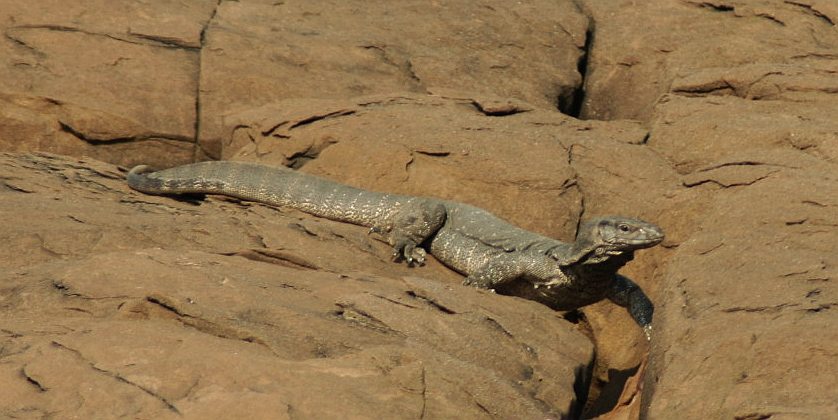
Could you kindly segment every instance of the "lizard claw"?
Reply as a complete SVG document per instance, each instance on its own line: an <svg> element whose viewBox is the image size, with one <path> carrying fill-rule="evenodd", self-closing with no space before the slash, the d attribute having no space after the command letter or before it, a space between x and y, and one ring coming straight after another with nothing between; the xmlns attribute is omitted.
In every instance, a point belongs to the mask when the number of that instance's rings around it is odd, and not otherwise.
<svg viewBox="0 0 838 420"><path fill-rule="evenodd" d="M416 248L412 249L411 254L408 258L408 261L416 264L417 265L424 265L426 257L426 252L423 248Z"/></svg>
<svg viewBox="0 0 838 420"><path fill-rule="evenodd" d="M427 254L425 250L409 243L394 247L393 258L396 261L403 259L409 266L419 266L424 265Z"/></svg>
<svg viewBox="0 0 838 420"><path fill-rule="evenodd" d="M375 226L371 226L368 232L368 234L373 234L373 233L382 235L386 233L385 229Z"/></svg>
<svg viewBox="0 0 838 420"><path fill-rule="evenodd" d="M468 276L463 280L462 284L466 286L469 286L477 288L485 288L482 284L479 279L472 276Z"/></svg>
<svg viewBox="0 0 838 420"><path fill-rule="evenodd" d="M419 266L424 265L425 261L426 253L424 249L418 247L412 246L406 246L403 251L404 257L406 261L410 265L417 265Z"/></svg>
<svg viewBox="0 0 838 420"><path fill-rule="evenodd" d="M490 293L496 293L496 290L493 288L482 285L482 284L479 280L469 276L464 279L462 283L465 286L467 286L485 290Z"/></svg>
<svg viewBox="0 0 838 420"><path fill-rule="evenodd" d="M647 341L651 341L652 324L648 324L643 326L643 330L645 335L647 339Z"/></svg>

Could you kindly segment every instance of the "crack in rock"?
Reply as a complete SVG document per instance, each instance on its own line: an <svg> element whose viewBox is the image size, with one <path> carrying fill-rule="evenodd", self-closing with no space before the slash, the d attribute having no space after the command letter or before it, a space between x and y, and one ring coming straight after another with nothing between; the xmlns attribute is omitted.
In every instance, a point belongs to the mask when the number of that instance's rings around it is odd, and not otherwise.
<svg viewBox="0 0 838 420"><path fill-rule="evenodd" d="M32 385L41 393L48 391L49 388L45 386L39 381L32 376L27 372L27 365L24 365L20 370L21 375L23 376L26 381Z"/></svg>
<svg viewBox="0 0 838 420"><path fill-rule="evenodd" d="M455 310L451 309L431 298L427 296L419 294L417 291L410 290L405 293L410 297L419 300L435 308L444 313L449 315L458 314Z"/></svg>
<svg viewBox="0 0 838 420"><path fill-rule="evenodd" d="M8 29L17 31L24 30L40 30L75 33L98 37L102 37L121 42L138 45L161 48L174 49L180 49L193 51L198 49L198 46L190 44L189 42L175 38L159 36L148 34L141 34L129 32L124 33L95 32L76 27L60 25L52 25L48 24L40 25L24 25L14 26ZM36 51L36 49L12 37L7 30L6 36L17 43Z"/></svg>
<svg viewBox="0 0 838 420"><path fill-rule="evenodd" d="M254 261L268 263L290 268L302 270L318 270L321 268L312 262L300 256L279 250L263 249L248 249L248 250L220 253L220 255L229 256L239 256Z"/></svg>
<svg viewBox="0 0 838 420"><path fill-rule="evenodd" d="M404 337L403 333L392 328L382 321L378 319L371 314L359 308L355 304L348 302L337 302L336 305L340 308L334 313L338 318L355 323L363 327L386 334L391 334Z"/></svg>
<svg viewBox="0 0 838 420"><path fill-rule="evenodd" d="M80 140L92 145L119 144L143 141L162 140L167 140L192 144L194 140L188 137L171 134L157 133L146 133L129 136L108 138L102 137L97 138L81 132L65 122L59 120L58 122L61 130L75 137Z"/></svg>
<svg viewBox="0 0 838 420"><path fill-rule="evenodd" d="M816 9L814 5L803 3L798 1L786 0L785 3L790 5L797 6L804 9L805 13L812 15L826 22L831 26L835 26L835 22L831 18L820 11Z"/></svg>
<svg viewBox="0 0 838 420"><path fill-rule="evenodd" d="M254 335L246 331L239 330L219 324L204 318L194 316L185 312L169 299L160 295L154 294L146 297L145 301L159 306L167 311L176 315L178 321L184 325L193 328L202 333L224 339L238 340L259 345L265 348L274 355L279 355L265 341Z"/></svg>
<svg viewBox="0 0 838 420"><path fill-rule="evenodd" d="M114 379L120 382L133 387L152 397L162 403L166 408L175 413L182 416L182 414L173 403L166 398L150 389L131 381L117 372L113 372L95 365L95 363L87 358L78 350L53 340L51 343L54 347L68 351L72 353L83 362L87 364L90 368L99 373Z"/></svg>

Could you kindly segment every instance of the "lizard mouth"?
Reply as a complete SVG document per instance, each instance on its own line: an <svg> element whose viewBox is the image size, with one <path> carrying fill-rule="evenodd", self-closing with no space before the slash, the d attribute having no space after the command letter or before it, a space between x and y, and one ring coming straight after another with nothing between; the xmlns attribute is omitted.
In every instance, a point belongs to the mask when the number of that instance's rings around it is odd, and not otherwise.
<svg viewBox="0 0 838 420"><path fill-rule="evenodd" d="M659 234L655 235L651 234L644 238L624 239L616 241L615 245L620 246L620 245L628 247L637 248L642 248L651 247L656 245L660 243L664 240L664 234Z"/></svg>
<svg viewBox="0 0 838 420"><path fill-rule="evenodd" d="M651 246L656 245L662 242L665 238L664 233L658 230L644 230L645 235L646 233L646 237L642 239L638 239L638 242L642 243L646 243Z"/></svg>
<svg viewBox="0 0 838 420"><path fill-rule="evenodd" d="M641 242L649 243L654 245L658 244L663 241L666 237L662 234L661 234L648 238Z"/></svg>

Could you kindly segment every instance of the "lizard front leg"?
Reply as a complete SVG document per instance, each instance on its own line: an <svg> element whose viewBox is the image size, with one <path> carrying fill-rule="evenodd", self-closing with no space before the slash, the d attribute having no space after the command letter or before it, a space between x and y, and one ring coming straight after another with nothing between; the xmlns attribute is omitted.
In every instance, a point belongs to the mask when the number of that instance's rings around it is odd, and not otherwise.
<svg viewBox="0 0 838 420"><path fill-rule="evenodd" d="M464 285L487 289L494 289L502 285L518 278L522 276L524 271L517 264L504 262L492 261L466 277L463 282Z"/></svg>
<svg viewBox="0 0 838 420"><path fill-rule="evenodd" d="M516 251L500 254L491 258L485 265L467 276L462 284L489 289L494 289L517 279L526 278L533 281L533 286L537 288L542 286L548 288L559 287L567 285L569 281L568 277L562 272L560 266L551 258L538 253L521 251Z"/></svg>
<svg viewBox="0 0 838 420"><path fill-rule="evenodd" d="M416 199L405 202L392 217L391 221L386 228L372 227L371 231L385 235L389 244L393 247L393 257L398 260L403 259L409 264L423 265L427 252L419 246L441 229L446 219L446 209L442 204L433 200L423 199Z"/></svg>
<svg viewBox="0 0 838 420"><path fill-rule="evenodd" d="M615 273L614 284L608 298L617 305L627 308L629 313L638 325L642 327L647 339L651 340L652 321L654 309L654 305L638 285L628 278Z"/></svg>

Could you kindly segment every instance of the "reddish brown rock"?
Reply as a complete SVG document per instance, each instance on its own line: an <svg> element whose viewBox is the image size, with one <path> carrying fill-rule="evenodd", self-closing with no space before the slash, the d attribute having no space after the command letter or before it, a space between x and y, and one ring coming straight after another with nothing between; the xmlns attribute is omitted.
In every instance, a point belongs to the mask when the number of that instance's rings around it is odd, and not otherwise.
<svg viewBox="0 0 838 420"><path fill-rule="evenodd" d="M838 410L830 366L835 365L835 206L837 12L826 0L668 0L651 3L606 1L530 3L476 2L466 6L305 2L193 2L171 6L156 2L0 2L0 150L83 154L125 165L171 166L209 155L287 165L365 188L445 197L480 205L524 227L568 241L580 217L612 213L637 216L663 225L668 237L662 246L642 252L623 272L641 284L658 306L650 351L625 311L606 302L586 308L581 326L597 346L585 416L634 419L643 411L648 418L826 418ZM478 293L458 295L460 277L431 259L426 267L412 270L389 261L390 250L363 229L262 206L212 198L199 205L129 192L115 167L89 159L80 161L40 156L0 161L3 216L0 293L3 415L154 416L175 411L197 417L225 413L347 414L364 416L364 403L386 414L421 413L431 417L552 416L570 406L574 366L588 364L589 348L564 322L530 303ZM554 109L602 120L633 117L636 121L581 121L556 113ZM501 345L503 354L479 354L488 339Z"/></svg>
<svg viewBox="0 0 838 420"><path fill-rule="evenodd" d="M834 29L838 18L838 9L829 1L717 0L668 0L652 2L628 3L614 0L604 1L594 0L582 2L594 22L595 31L588 60L585 82L585 98L580 114L586 118L609 120L624 118L648 120L656 114L656 104L661 96L671 92L696 89L707 92L728 90L758 98L781 97L812 97L805 91L820 91L819 96L834 90L834 57L838 36ZM819 70L825 66L833 70ZM787 79L778 84L776 79Z"/></svg>
<svg viewBox="0 0 838 420"><path fill-rule="evenodd" d="M139 151L160 164L184 163L192 160L195 152L196 98L198 78L200 37L204 24L212 15L215 2L205 1L163 7L155 2L141 5L128 1L106 2L85 1L68 4L53 1L28 4L4 0L0 9L0 28L5 36L0 39L0 88L0 134L4 150L43 150L80 155L86 154L125 164L135 163Z"/></svg>
<svg viewBox="0 0 838 420"><path fill-rule="evenodd" d="M838 293L834 283L838 262L833 251L838 239L834 226L838 194L834 166L799 152L761 158L751 155L751 166L763 167L767 174L751 175L749 182L731 184L715 179L727 175L707 173L707 182L694 186L714 195L711 206L696 221L696 232L677 249L664 275L667 281L657 314L661 329L652 346L652 369L646 381L652 393L649 417L667 417L676 412L686 417L791 418L829 418L836 410L838 384L828 367L835 363L836 340L834 324Z"/></svg>
<svg viewBox="0 0 838 420"><path fill-rule="evenodd" d="M129 191L114 167L94 161L75 161L49 155L2 156L3 199L0 208L5 216L22 207L34 210L17 225L29 235L5 236L9 251L0 278L3 395L0 404L3 415L122 416L154 417L176 413L190 418L219 413L316 417L426 416L433 417L557 417L572 410L584 394L585 373L593 355L591 344L574 326L540 304L478 291L458 284L457 277L436 263L415 270L389 261L389 247L368 237L362 228L279 211L265 206L213 200L198 205Z"/></svg>
<svg viewBox="0 0 838 420"><path fill-rule="evenodd" d="M489 0L465 3L389 2L222 2L205 35L201 72L202 102L201 136L203 149L213 156L220 156L225 133L218 116L293 98L344 98L396 92L438 93L453 89L479 94L516 98L545 109L572 108L581 80L577 67L585 43L587 20L572 1L540 1L517 3Z"/></svg>

